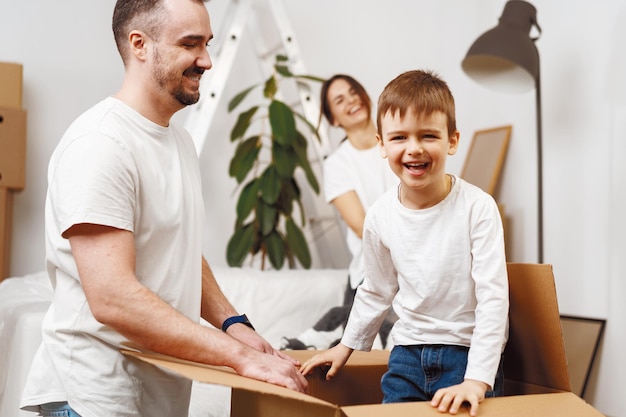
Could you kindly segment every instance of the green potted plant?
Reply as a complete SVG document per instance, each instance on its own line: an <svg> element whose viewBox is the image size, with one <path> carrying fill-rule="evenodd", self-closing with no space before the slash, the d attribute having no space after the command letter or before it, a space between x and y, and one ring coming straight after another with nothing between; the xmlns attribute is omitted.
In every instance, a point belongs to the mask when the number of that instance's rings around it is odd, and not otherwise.
<svg viewBox="0 0 626 417"><path fill-rule="evenodd" d="M301 131L301 127L306 127L314 137L319 138L316 128L300 113L278 99L279 84L289 80L297 82L309 81L324 82L321 78L308 75L295 75L288 69L288 57L277 54L273 74L265 81L247 88L239 93L229 102L228 111L232 111L242 103L249 93L258 87L263 86L263 103L255 105L240 113L230 135L231 142L238 142L229 166L229 175L236 179L240 189L236 207L237 216L233 233L227 245L227 261L230 266L241 266L249 256L261 255L261 269L265 268L267 258L275 269L281 269L286 259L290 268L294 268L296 259L305 268L311 268L311 255L302 229L306 221L301 199L301 189L295 177L298 167L303 170L308 183L315 193L319 194L319 184L308 160L307 152L308 144L306 137Z"/></svg>

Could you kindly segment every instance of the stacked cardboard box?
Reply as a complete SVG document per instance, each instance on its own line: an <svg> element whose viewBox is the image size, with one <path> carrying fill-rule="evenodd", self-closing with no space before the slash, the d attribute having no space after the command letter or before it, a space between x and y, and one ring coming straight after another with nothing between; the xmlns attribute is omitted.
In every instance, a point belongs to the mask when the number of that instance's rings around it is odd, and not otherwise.
<svg viewBox="0 0 626 417"><path fill-rule="evenodd" d="M550 265L526 264L508 264L511 303L510 314L510 337L505 356L505 397L483 400L479 412L480 417L516 417L523 416L542 417L602 417L598 411L571 392L552 269ZM320 417L439 416L443 415L425 402L394 404L381 404L380 378L387 369L388 351L354 352L349 361L332 380L326 381L321 370L310 376L308 395L236 375L232 370L194 363L152 353L132 351L123 353L171 370L198 381L233 387L231 399L231 417ZM287 353L303 361L315 353L315 351L291 351ZM468 408L464 408L456 415L469 416Z"/></svg>
<svg viewBox="0 0 626 417"><path fill-rule="evenodd" d="M0 187L16 190L22 190L25 185L26 137L26 111L22 109L22 65L15 63L6 63L0 62Z"/></svg>
<svg viewBox="0 0 626 417"><path fill-rule="evenodd" d="M13 192L24 188L25 184L26 160L26 111L22 109L22 65L15 63L6 63L0 62L0 281L9 275L12 211L12 202Z"/></svg>

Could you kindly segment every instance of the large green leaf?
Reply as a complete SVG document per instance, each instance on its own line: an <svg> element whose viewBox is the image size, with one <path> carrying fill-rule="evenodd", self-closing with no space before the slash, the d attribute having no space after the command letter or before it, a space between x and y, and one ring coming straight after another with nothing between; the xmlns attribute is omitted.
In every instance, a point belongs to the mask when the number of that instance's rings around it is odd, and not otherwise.
<svg viewBox="0 0 626 417"><path fill-rule="evenodd" d="M240 267L243 263L250 250L253 243L254 229L251 224L249 224L236 229L229 241L227 247L227 259L228 265L232 267L235 266Z"/></svg>
<svg viewBox="0 0 626 417"><path fill-rule="evenodd" d="M237 182L240 183L244 180L254 165L254 164L261 149L261 145L260 136L254 136L239 143L229 166L229 175L236 178Z"/></svg>
<svg viewBox="0 0 626 417"><path fill-rule="evenodd" d="M281 180L277 173L275 167L270 164L262 174L260 178L260 189L262 198L264 202L269 205L273 205L277 200L279 196L281 187Z"/></svg>
<svg viewBox="0 0 626 417"><path fill-rule="evenodd" d="M260 224L260 230L262 235L265 236L274 230L278 221L278 212L276 208L272 206L265 204L260 198L258 202L257 213L257 219Z"/></svg>
<svg viewBox="0 0 626 417"><path fill-rule="evenodd" d="M293 200L296 196L292 188L291 184L292 180L287 181L283 181L279 197L275 205L281 214L288 217L291 216L293 207Z"/></svg>
<svg viewBox="0 0 626 417"><path fill-rule="evenodd" d="M307 269L311 267L311 255L304 235L302 231L290 217L286 222L286 241L287 245L295 256L296 256L302 266Z"/></svg>
<svg viewBox="0 0 626 417"><path fill-rule="evenodd" d="M254 106L244 112L239 114L238 118L236 123L231 131L230 140L232 142L244 136L246 131L250 125L252 119L259 107L260 106Z"/></svg>
<svg viewBox="0 0 626 417"><path fill-rule="evenodd" d="M286 65L282 64L276 64L275 66L275 70L281 75L288 78L293 77L293 75L289 69L290 68Z"/></svg>
<svg viewBox="0 0 626 417"><path fill-rule="evenodd" d="M296 133L296 127L294 113L289 106L282 102L277 100L272 100L272 101L269 107L269 119L272 131L273 140L284 146L290 146L293 139Z"/></svg>
<svg viewBox="0 0 626 417"><path fill-rule="evenodd" d="M258 192L260 183L259 179L254 179L247 184L242 190L239 197L237 204L236 210L237 214L237 218L241 223L247 218L254 208L258 200Z"/></svg>
<svg viewBox="0 0 626 417"><path fill-rule="evenodd" d="M272 147L273 162L276 167L276 171L282 178L289 179L293 176L297 161L297 156L294 151L291 147L288 148L280 145L279 143L275 142Z"/></svg>
<svg viewBox="0 0 626 417"><path fill-rule="evenodd" d="M251 91L260 85L261 84L256 84L239 93L234 97L231 100L228 105L228 112L230 112L236 108L245 98Z"/></svg>
<svg viewBox="0 0 626 417"><path fill-rule="evenodd" d="M284 262L285 256L285 244L282 239L279 233L275 230L264 238L265 245L269 259L273 267L278 270L282 268Z"/></svg>
<svg viewBox="0 0 626 417"><path fill-rule="evenodd" d="M279 199L279 204L282 204L284 202L289 204L289 210L283 209L286 217L291 217L293 210L293 204L294 202L298 205L301 216L301 223L305 224L306 221L305 212L301 199L301 194L300 189L296 181L292 178L290 182L286 183L281 194L281 199ZM286 200L282 200L284 192L285 199Z"/></svg>
<svg viewBox="0 0 626 417"><path fill-rule="evenodd" d="M308 145L306 139L298 131L293 143L293 149L296 155L297 159L297 164L302 167L305 173L307 180L314 191L317 195L320 189L319 184L310 164L308 160L307 147Z"/></svg>

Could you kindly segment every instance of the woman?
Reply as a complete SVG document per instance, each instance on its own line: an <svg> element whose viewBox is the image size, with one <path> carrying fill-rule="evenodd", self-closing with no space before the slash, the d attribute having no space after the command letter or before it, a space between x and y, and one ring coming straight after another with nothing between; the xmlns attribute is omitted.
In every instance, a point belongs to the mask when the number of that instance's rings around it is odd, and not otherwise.
<svg viewBox="0 0 626 417"><path fill-rule="evenodd" d="M285 339L284 349L300 349L315 348L324 349L334 346L341 338L350 310L357 286L362 282L364 274L361 239L365 214L370 205L391 186L397 185L398 180L389 167L387 161L380 156L376 138L376 128L372 118L372 108L371 99L361 84L351 76L343 74L337 74L326 80L322 85L320 97L321 113L330 125L344 130L346 137L335 151L324 160L324 180L323 185L326 201L334 205L347 227L346 240L352 257L349 267L349 276L343 305L332 309L321 318L312 328L305 331L295 339ZM379 347L384 349L391 324L381 327Z"/></svg>

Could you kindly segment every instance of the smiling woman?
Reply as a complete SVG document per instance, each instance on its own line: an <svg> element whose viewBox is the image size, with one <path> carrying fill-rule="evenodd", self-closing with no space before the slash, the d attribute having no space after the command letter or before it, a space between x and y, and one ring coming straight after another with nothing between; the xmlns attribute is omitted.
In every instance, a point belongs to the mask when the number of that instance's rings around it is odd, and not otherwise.
<svg viewBox="0 0 626 417"><path fill-rule="evenodd" d="M289 349L304 349L309 348L326 349L336 344L341 337L351 308L357 286L362 282L365 275L362 252L362 232L366 212L370 205L387 190L394 187L398 181L385 160L380 156L376 138L376 131L371 115L371 100L364 87L350 75L337 74L324 81L320 93L321 113L331 125L341 129L346 133L346 139L324 160L324 193L326 201L334 206L346 226L346 242L352 256L342 304L331 309L321 316L314 326L299 334L286 335L283 347ZM386 348L392 321L385 321L376 342L376 348Z"/></svg>

